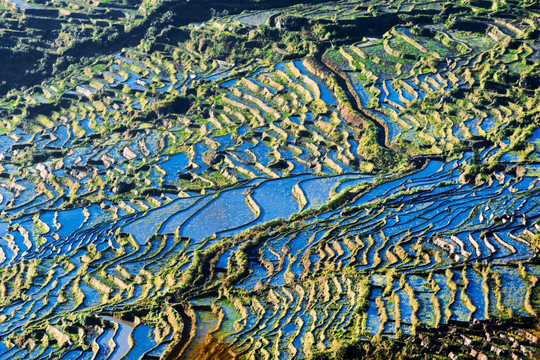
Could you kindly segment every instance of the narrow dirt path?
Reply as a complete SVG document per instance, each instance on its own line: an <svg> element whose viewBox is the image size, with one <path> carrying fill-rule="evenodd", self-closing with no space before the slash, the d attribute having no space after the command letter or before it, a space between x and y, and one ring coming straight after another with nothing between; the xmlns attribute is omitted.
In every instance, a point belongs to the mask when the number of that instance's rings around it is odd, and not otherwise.
<svg viewBox="0 0 540 360"><path fill-rule="evenodd" d="M325 53L319 52L321 53L316 54L316 60L330 72L334 75L337 82L340 87L345 90L345 93L354 111L358 112L371 121L375 126L377 130L376 133L376 140L379 146L390 150L402 152L407 151L400 147L392 144L389 141L389 129L387 124L383 121L369 112L361 106L361 101L346 73L328 60L325 56Z"/></svg>

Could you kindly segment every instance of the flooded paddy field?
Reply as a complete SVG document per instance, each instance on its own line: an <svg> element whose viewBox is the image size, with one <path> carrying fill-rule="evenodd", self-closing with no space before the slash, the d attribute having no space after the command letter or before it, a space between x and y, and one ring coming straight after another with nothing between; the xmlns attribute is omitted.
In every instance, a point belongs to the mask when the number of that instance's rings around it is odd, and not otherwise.
<svg viewBox="0 0 540 360"><path fill-rule="evenodd" d="M214 6L205 21L185 25L161 2L136 5L108 3L93 11L85 4L69 4L70 11L37 1L0 3L2 13L14 12L0 25L2 40L14 35L19 10L28 22L56 18L65 28L105 28L104 17L114 26L148 20L144 35L134 26L123 47L88 59L27 88L10 90L0 100L0 359L333 359L340 354L390 359L392 351L443 359L472 358L533 358L538 355L540 212L538 19L527 5L496 4L485 10L481 1L459 6L436 1L395 3L342 1L303 5L261 3L256 11ZM95 32L96 42L113 39Z"/></svg>

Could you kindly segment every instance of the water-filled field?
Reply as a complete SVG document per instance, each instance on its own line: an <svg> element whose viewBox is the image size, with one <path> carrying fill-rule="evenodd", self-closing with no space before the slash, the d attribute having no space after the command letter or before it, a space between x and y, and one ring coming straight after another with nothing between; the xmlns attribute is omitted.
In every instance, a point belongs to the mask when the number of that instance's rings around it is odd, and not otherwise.
<svg viewBox="0 0 540 360"><path fill-rule="evenodd" d="M0 359L241 359L346 358L365 350L364 358L386 358L415 346L416 355L444 359L471 358L525 358L537 355L540 268L537 255L540 236L538 73L538 19L528 4L472 2L458 6L442 2L365 3L340 1L282 7L264 0L241 11L228 3L205 8L206 16L195 2L146 4L103 3L92 10L85 4L55 4L29 0L3 3L0 36L8 44L19 33L28 43L24 49L2 50L0 61L18 52L49 54L27 76L41 81L0 94ZM43 25L55 30L58 54L47 42ZM191 24L177 20L184 10L202 21ZM67 41L75 34L89 42ZM105 46L94 57L96 43Z"/></svg>

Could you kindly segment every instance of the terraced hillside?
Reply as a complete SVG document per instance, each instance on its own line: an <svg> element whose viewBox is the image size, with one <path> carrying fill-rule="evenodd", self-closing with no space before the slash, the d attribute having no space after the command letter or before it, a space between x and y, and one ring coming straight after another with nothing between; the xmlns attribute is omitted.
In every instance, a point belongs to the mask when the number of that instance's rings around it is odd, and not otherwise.
<svg viewBox="0 0 540 360"><path fill-rule="evenodd" d="M225 4L194 0L190 2L99 2L3 2L2 38L44 54L39 70L7 57L17 69L29 69L23 81L4 78L5 95L0 98L0 359L351 359L360 358L513 359L538 358L540 295L538 250L540 246L540 125L539 15L534 1L412 2L343 1L287 6L271 1ZM56 37L55 46L39 37L46 33ZM54 25L55 32L40 28Z"/></svg>

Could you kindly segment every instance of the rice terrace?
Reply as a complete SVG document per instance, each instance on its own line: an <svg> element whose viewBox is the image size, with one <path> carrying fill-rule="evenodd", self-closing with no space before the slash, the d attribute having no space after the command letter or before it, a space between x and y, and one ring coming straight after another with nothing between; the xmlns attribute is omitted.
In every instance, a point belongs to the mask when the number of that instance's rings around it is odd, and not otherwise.
<svg viewBox="0 0 540 360"><path fill-rule="evenodd" d="M449 359L540 359L540 4L535 0L335 0L0 0L0 359L124 360Z"/></svg>

